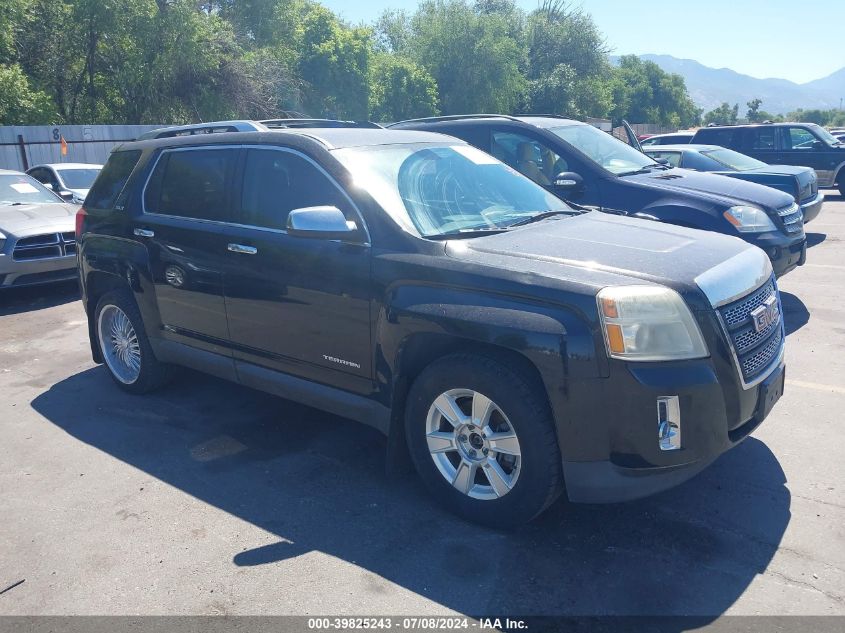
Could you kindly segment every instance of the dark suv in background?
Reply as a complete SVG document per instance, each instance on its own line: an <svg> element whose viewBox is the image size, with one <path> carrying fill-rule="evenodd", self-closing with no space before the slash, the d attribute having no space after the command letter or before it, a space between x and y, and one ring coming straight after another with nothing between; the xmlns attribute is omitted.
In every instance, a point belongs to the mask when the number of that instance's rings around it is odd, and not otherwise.
<svg viewBox="0 0 845 633"><path fill-rule="evenodd" d="M845 144L820 126L810 123L774 123L768 124L710 127L699 129L691 143L717 145L732 149L770 164L810 167L816 171L819 187L828 188L838 187L840 194L845 195Z"/></svg>
<svg viewBox="0 0 845 633"><path fill-rule="evenodd" d="M559 117L537 116L468 115L415 120L394 124L391 128L439 132L460 138L493 155L560 197L583 205L624 212L683 226L702 229L739 237L765 250L778 277L805 263L806 241L801 210L792 196L765 186L717 175L674 168L657 162L636 149L588 124Z"/></svg>
<svg viewBox="0 0 845 633"><path fill-rule="evenodd" d="M365 129L310 129L306 130L208 134L129 143L115 149L78 215L79 267L93 356L125 391L139 395L167 382L170 364L187 366L369 424L387 434L391 464L407 452L433 495L462 516L485 524L508 525L532 519L565 490L572 501L614 501L647 495L687 480L759 426L783 391L785 336L778 290L770 262L760 250L734 238L609 214L578 211L494 158L455 138L421 132Z"/></svg>

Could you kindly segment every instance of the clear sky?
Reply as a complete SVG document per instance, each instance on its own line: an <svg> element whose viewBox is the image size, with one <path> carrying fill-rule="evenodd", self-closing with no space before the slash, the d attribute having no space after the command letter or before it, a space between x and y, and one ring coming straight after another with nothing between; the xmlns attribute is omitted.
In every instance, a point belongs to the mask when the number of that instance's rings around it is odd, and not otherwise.
<svg viewBox="0 0 845 633"><path fill-rule="evenodd" d="M845 0L581 0L579 4L591 14L616 54L666 54L698 61L705 65L717 68L725 67L760 78L783 78L802 83L823 77L845 66ZM320 0L352 23L373 21L387 8L415 9L418 0ZM517 4L529 10L537 7L539 0L517 0Z"/></svg>

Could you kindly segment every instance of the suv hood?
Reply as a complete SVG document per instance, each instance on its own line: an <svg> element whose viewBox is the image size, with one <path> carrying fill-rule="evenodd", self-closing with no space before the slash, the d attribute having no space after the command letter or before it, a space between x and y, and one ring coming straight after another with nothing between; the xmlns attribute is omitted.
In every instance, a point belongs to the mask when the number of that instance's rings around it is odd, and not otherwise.
<svg viewBox="0 0 845 633"><path fill-rule="evenodd" d="M738 238L646 220L642 220L594 212L571 217L560 216L502 233L468 240L454 240L447 243L446 251L449 256L506 269L519 273L529 273L591 286L597 289L609 285L636 283L640 280L669 286L688 296L698 288L697 279L733 258L750 251L748 258L761 261L749 273L753 280L733 279L730 283L740 283L747 291L760 276L760 268L768 265L768 259L762 251Z"/></svg>
<svg viewBox="0 0 845 633"><path fill-rule="evenodd" d="M22 236L31 234L39 229L47 227L49 232L69 231L74 230L74 218L79 207L62 203L47 203L43 204L21 205L12 206L0 205L0 233Z"/></svg>
<svg viewBox="0 0 845 633"><path fill-rule="evenodd" d="M670 170L622 177L625 181L641 183L650 187L656 187L669 191L694 192L710 202L721 203L728 207L740 203L750 203L761 207L768 211L774 211L791 205L795 200L786 193L758 184L717 174L675 168Z"/></svg>

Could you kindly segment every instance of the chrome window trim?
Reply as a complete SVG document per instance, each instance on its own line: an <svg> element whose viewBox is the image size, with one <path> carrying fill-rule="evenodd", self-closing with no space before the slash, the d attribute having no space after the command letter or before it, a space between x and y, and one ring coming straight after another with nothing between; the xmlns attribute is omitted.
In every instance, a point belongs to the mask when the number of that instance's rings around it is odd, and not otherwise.
<svg viewBox="0 0 845 633"><path fill-rule="evenodd" d="M148 211L146 207L146 193L151 179L164 155L169 153L178 152L227 149L232 151L255 149L290 153L305 160L322 173L347 201L360 222L360 227L365 237L364 241L346 242L342 240L328 240L331 241L349 243L371 247L371 240L369 231L362 214L350 196L335 178L313 159L301 152L292 148L272 145L242 144L234 145L230 144L218 145L165 148L160 151L148 173L141 191L141 208L142 216L150 216L189 221L218 226L225 226L259 231L276 234L289 235L287 230L267 227L184 216L178 216Z"/></svg>
<svg viewBox="0 0 845 633"><path fill-rule="evenodd" d="M754 246L749 245L745 250L697 276L694 281L708 299L712 307L717 309L757 290L772 277L773 271L771 262L765 252Z"/></svg>

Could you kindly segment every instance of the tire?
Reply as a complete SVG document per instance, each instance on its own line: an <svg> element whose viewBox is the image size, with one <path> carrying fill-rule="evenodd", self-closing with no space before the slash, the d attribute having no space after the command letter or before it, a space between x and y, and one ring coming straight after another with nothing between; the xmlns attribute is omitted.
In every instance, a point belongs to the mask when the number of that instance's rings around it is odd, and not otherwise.
<svg viewBox="0 0 845 633"><path fill-rule="evenodd" d="M552 414L542 389L522 375L487 357L464 354L456 354L435 361L416 378L409 392L405 412L406 433L412 460L425 485L442 504L465 519L495 528L508 528L528 522L545 510L560 494L563 488L562 467ZM492 412L487 419L481 412ZM472 417L473 407L479 415Z"/></svg>
<svg viewBox="0 0 845 633"><path fill-rule="evenodd" d="M117 290L105 294L99 301L95 310L95 332L105 366L115 383L123 390L133 394L143 394L155 390L164 384L170 378L170 366L159 362L155 357L144 328L141 314L133 297L128 290ZM117 341L111 336L111 332L116 332ZM103 341L104 334L112 340Z"/></svg>

